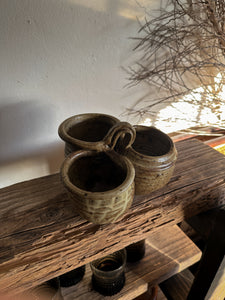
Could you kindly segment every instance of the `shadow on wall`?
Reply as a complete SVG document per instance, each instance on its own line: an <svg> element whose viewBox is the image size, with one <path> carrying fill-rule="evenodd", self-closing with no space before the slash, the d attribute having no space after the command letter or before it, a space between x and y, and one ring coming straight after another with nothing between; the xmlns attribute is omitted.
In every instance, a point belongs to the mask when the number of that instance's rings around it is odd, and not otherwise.
<svg viewBox="0 0 225 300"><path fill-rule="evenodd" d="M52 136L57 132L57 128L53 128L54 120L54 113L50 107L37 101L33 101L29 100L0 107L0 138L1 142L0 151L0 187L17 182L36 177L50 174L58 171L63 158L63 143L59 143L53 142Z"/></svg>
<svg viewBox="0 0 225 300"><path fill-rule="evenodd" d="M52 124L54 117L50 107L37 101L33 101L29 100L3 106L0 107L0 137L1 141L0 154L0 163L18 159L31 153L36 153L51 141L52 131Z"/></svg>
<svg viewBox="0 0 225 300"><path fill-rule="evenodd" d="M64 1L58 0L22 1L22 3L14 0L0 2L0 27L1 37L0 60L0 136L1 140L0 149L0 176L3 172L5 177L11 178L13 173L17 172L16 181L36 177L55 172L58 170L63 159L63 150L64 144L57 137L57 130L60 123L69 116L86 112L99 112L112 114L118 117L126 103L121 104L121 91L126 82L126 75L118 70L119 65L123 64L131 50L132 46L128 39L137 27L136 17L138 13L136 0L129 1L125 0L68 0ZM27 176L22 177L22 168L26 167ZM29 173L35 169L34 164L37 168L37 172ZM5 169L2 173L3 168L10 168L10 173ZM10 183L16 182L11 179Z"/></svg>

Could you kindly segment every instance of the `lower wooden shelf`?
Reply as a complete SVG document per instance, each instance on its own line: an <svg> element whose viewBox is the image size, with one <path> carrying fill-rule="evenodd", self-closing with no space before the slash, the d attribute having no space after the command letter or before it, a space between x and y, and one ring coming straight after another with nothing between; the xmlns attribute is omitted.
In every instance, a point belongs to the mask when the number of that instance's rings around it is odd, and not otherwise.
<svg viewBox="0 0 225 300"><path fill-rule="evenodd" d="M169 226L159 229L152 233L146 240L146 252L145 256L141 261L134 263L128 263L126 270L126 284L120 293L110 297L105 297L94 291L92 287L91 280L92 273L88 264L86 267L86 272L82 281L73 287L61 289L65 300L83 300L90 299L94 300L107 299L129 300L134 299L148 290L148 284L153 285L157 284L180 272L198 261L201 257L201 252L197 246L193 243L177 225Z"/></svg>
<svg viewBox="0 0 225 300"><path fill-rule="evenodd" d="M107 299L116 300L114 299L123 300L129 300L133 299L142 294L146 292L148 288L148 284L142 279L137 276L131 271L127 270L126 273L126 283L122 290L117 294L107 297L108 296L103 296L97 292L93 290L91 282L92 273L89 265L87 265L85 275L82 281L76 285L68 288L63 288L61 289L64 300L85 300L89 299L96 300Z"/></svg>

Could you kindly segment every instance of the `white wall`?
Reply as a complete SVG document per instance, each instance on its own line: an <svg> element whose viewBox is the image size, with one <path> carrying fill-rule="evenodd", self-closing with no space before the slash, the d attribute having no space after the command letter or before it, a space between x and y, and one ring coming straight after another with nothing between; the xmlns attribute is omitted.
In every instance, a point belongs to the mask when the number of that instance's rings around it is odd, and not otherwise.
<svg viewBox="0 0 225 300"><path fill-rule="evenodd" d="M102 112L114 115L122 119L127 117L119 115L135 102L143 91L139 88L128 89L123 87L128 83L126 72L122 68L134 60L132 49L135 44L129 37L136 36L139 27L136 17L142 18L145 14L145 6L153 5L153 0L129 0L9 0L0 0L0 7L0 161L0 185L3 186L11 183L57 171L63 157L62 144L58 137L57 132L58 125L66 118L72 115L87 112ZM33 165L38 165L34 172L29 173ZM13 171L6 171L8 164Z"/></svg>

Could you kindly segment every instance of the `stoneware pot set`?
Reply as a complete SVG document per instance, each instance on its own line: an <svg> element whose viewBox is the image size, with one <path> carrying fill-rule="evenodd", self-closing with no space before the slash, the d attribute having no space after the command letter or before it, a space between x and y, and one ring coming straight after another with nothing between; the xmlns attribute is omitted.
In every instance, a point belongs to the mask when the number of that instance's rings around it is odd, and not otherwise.
<svg viewBox="0 0 225 300"><path fill-rule="evenodd" d="M126 122L122 122L113 116L102 114L88 113L86 114L76 115L65 120L59 127L58 134L65 142L65 158L60 171L62 181L79 214L84 218L89 221L96 224L102 224L113 223L121 218L131 205L135 195L146 195L164 186L170 179L174 170L177 153L173 142L169 136L154 127L138 126L140 125L133 126Z"/></svg>

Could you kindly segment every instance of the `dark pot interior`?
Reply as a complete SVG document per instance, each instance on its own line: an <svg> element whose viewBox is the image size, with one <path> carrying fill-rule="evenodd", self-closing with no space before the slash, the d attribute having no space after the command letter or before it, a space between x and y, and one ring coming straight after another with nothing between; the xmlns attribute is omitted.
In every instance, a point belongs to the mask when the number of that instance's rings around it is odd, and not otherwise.
<svg viewBox="0 0 225 300"><path fill-rule="evenodd" d="M88 142L96 142L101 141L105 137L109 130L115 123L114 123L108 119L101 116L102 117L98 117L85 120L73 125L69 128L68 133L71 137Z"/></svg>
<svg viewBox="0 0 225 300"><path fill-rule="evenodd" d="M126 177L126 173L121 165L115 163L109 156L104 153L97 153L91 156L83 156L77 159L71 166L68 173L69 178L72 183L77 187L83 190L94 192L102 192L114 189L123 183Z"/></svg>
<svg viewBox="0 0 225 300"><path fill-rule="evenodd" d="M139 127L136 131L136 137L135 141L132 146L132 147L136 152L149 156L161 156L166 154L170 151L172 147L172 143L170 139L167 135L160 131L155 128L143 128L139 129Z"/></svg>

